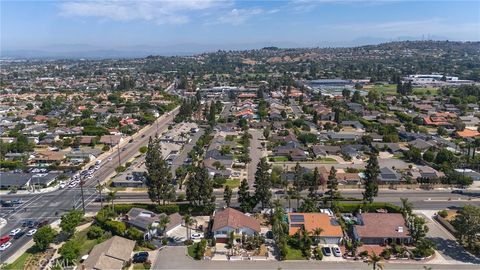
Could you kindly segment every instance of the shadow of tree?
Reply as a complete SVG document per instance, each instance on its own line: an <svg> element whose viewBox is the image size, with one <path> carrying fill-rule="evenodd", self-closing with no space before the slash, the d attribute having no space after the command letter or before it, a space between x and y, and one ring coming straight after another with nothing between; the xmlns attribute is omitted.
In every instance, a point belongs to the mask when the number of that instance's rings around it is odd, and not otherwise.
<svg viewBox="0 0 480 270"><path fill-rule="evenodd" d="M463 262L468 263L480 264L480 258L473 255L467 251L457 242L453 240L440 238L441 237L430 237L429 239L434 242L438 251L451 258L455 260Z"/></svg>

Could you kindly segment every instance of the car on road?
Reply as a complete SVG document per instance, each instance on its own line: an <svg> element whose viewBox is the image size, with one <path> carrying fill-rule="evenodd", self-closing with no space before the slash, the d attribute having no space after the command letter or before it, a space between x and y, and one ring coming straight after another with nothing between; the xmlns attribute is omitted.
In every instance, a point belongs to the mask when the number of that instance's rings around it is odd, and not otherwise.
<svg viewBox="0 0 480 270"><path fill-rule="evenodd" d="M12 202L14 204L22 204L23 202L23 200L21 199L13 199Z"/></svg>
<svg viewBox="0 0 480 270"><path fill-rule="evenodd" d="M0 238L0 245L1 245L7 242L11 239L9 235L6 235Z"/></svg>
<svg viewBox="0 0 480 270"><path fill-rule="evenodd" d="M141 138L143 138L147 135L143 134L142 133Z"/></svg>
<svg viewBox="0 0 480 270"><path fill-rule="evenodd" d="M59 187L60 189L64 189L66 187L66 183L62 182L60 182Z"/></svg>
<svg viewBox="0 0 480 270"><path fill-rule="evenodd" d="M9 235L11 236L15 236L17 234L22 231L21 228L17 228L13 230L12 230Z"/></svg>
<svg viewBox="0 0 480 270"><path fill-rule="evenodd" d="M464 194L464 191L462 190L454 190L450 193L455 194Z"/></svg>
<svg viewBox="0 0 480 270"><path fill-rule="evenodd" d="M331 256L332 254L331 248L327 246L326 246L322 248L322 250L325 256Z"/></svg>
<svg viewBox="0 0 480 270"><path fill-rule="evenodd" d="M122 151L125 151L126 150L125 146L123 149L122 147Z"/></svg>
<svg viewBox="0 0 480 270"><path fill-rule="evenodd" d="M20 231L20 232L16 234L13 238L15 239L19 239L20 238L24 235L25 235L25 231Z"/></svg>
<svg viewBox="0 0 480 270"><path fill-rule="evenodd" d="M3 251L10 247L12 244L11 242L7 242L3 244L0 246L0 251Z"/></svg>
<svg viewBox="0 0 480 270"><path fill-rule="evenodd" d="M43 220L39 222L37 226L39 228L40 228L48 224L48 220Z"/></svg>
<svg viewBox="0 0 480 270"><path fill-rule="evenodd" d="M38 226L38 222L33 220L29 220L27 223L27 227L30 228L36 228L34 227Z"/></svg>
<svg viewBox="0 0 480 270"><path fill-rule="evenodd" d="M133 263L143 263L148 261L149 253L147 252L141 252L134 254L133 259Z"/></svg>
<svg viewBox="0 0 480 270"><path fill-rule="evenodd" d="M133 143L134 141L135 140L131 139L127 142L129 143Z"/></svg>
<svg viewBox="0 0 480 270"><path fill-rule="evenodd" d="M103 160L96 160L95 165L100 165L102 161Z"/></svg>
<svg viewBox="0 0 480 270"><path fill-rule="evenodd" d="M342 256L341 251L339 247L332 247L333 253L335 257L340 257Z"/></svg>
<svg viewBox="0 0 480 270"><path fill-rule="evenodd" d="M113 160L112 159L112 157L110 157L106 160L109 161Z"/></svg>
<svg viewBox="0 0 480 270"><path fill-rule="evenodd" d="M203 238L203 234L199 233L192 233L191 235L191 239L196 240L194 239L199 239Z"/></svg>
<svg viewBox="0 0 480 270"><path fill-rule="evenodd" d="M32 229L28 231L26 235L28 236L32 236L38 231L36 229Z"/></svg>

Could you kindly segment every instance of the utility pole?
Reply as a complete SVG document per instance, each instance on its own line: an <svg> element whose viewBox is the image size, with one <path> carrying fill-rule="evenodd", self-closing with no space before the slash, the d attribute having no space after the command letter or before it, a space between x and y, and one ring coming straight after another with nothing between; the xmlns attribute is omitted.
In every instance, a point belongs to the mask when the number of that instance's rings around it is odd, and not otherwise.
<svg viewBox="0 0 480 270"><path fill-rule="evenodd" d="M84 178L82 178L80 182L81 193L82 205L83 212L85 213L85 208L84 193L83 188L84 182Z"/></svg>
<svg viewBox="0 0 480 270"><path fill-rule="evenodd" d="M121 162L120 151L119 144L120 146L120 140L117 145L117 149L118 161L118 166L121 166Z"/></svg>

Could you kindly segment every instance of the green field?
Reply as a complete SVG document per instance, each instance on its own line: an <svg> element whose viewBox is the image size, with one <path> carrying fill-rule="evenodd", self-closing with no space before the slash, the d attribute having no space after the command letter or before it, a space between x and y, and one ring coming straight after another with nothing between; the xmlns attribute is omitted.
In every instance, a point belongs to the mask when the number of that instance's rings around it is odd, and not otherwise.
<svg viewBox="0 0 480 270"><path fill-rule="evenodd" d="M236 188L240 186L240 179L231 179L226 181L225 186L230 186L231 189Z"/></svg>
<svg viewBox="0 0 480 270"><path fill-rule="evenodd" d="M437 95L438 93L438 88L413 88L413 93L416 95Z"/></svg>
<svg viewBox="0 0 480 270"><path fill-rule="evenodd" d="M371 88L370 89L379 91L379 92L387 94L394 94L398 93L396 91L397 86L394 84L391 84L387 85L375 85Z"/></svg>

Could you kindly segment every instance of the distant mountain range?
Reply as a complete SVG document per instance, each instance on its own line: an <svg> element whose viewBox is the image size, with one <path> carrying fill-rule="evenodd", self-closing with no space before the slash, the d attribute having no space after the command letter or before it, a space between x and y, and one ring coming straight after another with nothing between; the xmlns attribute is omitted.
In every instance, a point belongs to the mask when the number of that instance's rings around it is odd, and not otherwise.
<svg viewBox="0 0 480 270"><path fill-rule="evenodd" d="M46 47L33 50L8 50L0 51L0 59L93 59L116 58L139 58L151 55L170 56L180 56L196 54L207 52L213 52L219 50L243 50L258 49L269 46L273 46L281 48L316 47L351 47L369 45L375 45L386 42L411 40L412 41L425 39L425 37L400 37L393 39L388 39L376 37L363 37L348 41L322 41L315 44L306 45L293 42L268 42L223 44L205 44L187 43L171 45L154 46L150 45L142 45L119 47L114 49L108 48L103 48L87 44L57 44ZM447 40L447 37L433 36L427 36L428 40Z"/></svg>

